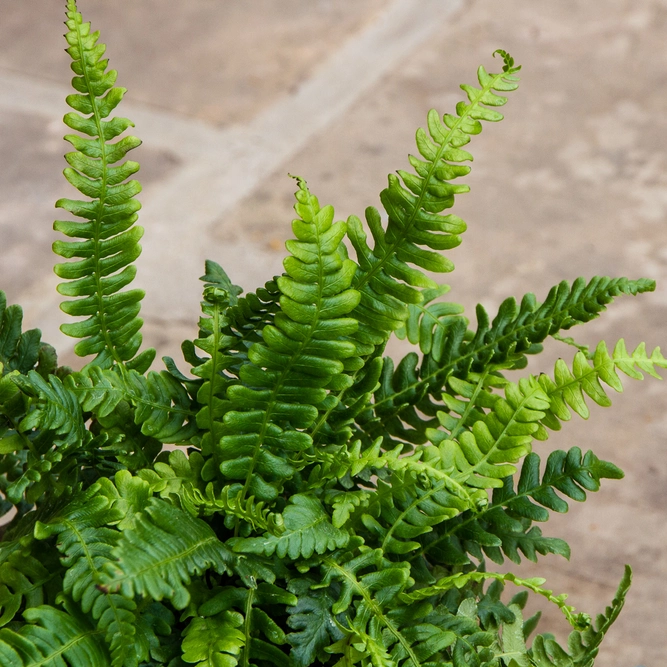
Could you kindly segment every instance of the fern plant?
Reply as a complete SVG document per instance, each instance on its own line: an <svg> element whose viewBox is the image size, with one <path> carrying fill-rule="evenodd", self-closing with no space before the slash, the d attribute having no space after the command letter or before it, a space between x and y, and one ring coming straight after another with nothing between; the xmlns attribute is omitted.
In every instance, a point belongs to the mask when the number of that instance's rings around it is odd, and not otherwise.
<svg viewBox="0 0 667 667"><path fill-rule="evenodd" d="M462 85L466 97L451 115L429 111L426 130L418 130L410 171L397 171L380 195L381 207L339 222L298 177L295 214L282 275L245 294L214 261L206 261L199 337L183 343L185 367L166 357L164 371L150 370L156 351L141 348L140 290L131 289L142 230L137 225L138 164L124 158L140 141L124 134L132 121L112 115L123 96L98 37L68 0L66 37L74 75L65 124L72 130L65 177L85 198L57 201L69 215L54 224L65 236L53 250L66 261L56 264L63 312L81 319L63 324L63 332L80 339L74 350L87 361L78 372L62 366L38 330L22 331L22 310L0 294L0 506L7 517L0 546L0 663L4 666L136 667L197 665L201 667L354 667L591 667L605 634L622 609L632 574L627 567L612 603L594 619L576 610L541 580L493 570L492 565L570 552L564 540L543 535L538 524L599 489L602 480L623 477L618 467L578 448L550 453L544 463L533 447L575 414L588 417L587 401L609 406L609 390L622 391L621 374L635 379L667 367L661 352L602 343L592 352L561 334L599 316L616 297L654 290L653 280L598 277L556 285L541 304L532 294L504 301L493 318L480 305L473 325L458 305L440 299L449 290L431 276L454 269L444 252L458 245L467 225L450 210L473 156L464 148L486 123L502 120L499 110L519 85L517 64L501 49L498 74L479 67L475 85ZM549 633L530 638L540 616L522 617L529 593L559 607L573 631L564 648ZM571 364L559 359L552 372L512 379L549 337L570 341L578 348ZM419 347L397 363L382 355L392 334Z"/></svg>

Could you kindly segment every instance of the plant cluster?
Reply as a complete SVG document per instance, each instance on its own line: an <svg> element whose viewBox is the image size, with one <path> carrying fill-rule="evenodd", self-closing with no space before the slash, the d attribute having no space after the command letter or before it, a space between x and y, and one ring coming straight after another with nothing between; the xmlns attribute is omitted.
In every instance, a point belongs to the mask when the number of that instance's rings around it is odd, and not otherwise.
<svg viewBox="0 0 667 667"><path fill-rule="evenodd" d="M4 666L136 667L140 666L272 667L590 667L607 630L620 611L631 580L628 568L611 605L593 621L543 585L544 580L493 571L489 565L549 554L570 555L565 541L543 535L538 525L622 473L616 466L578 448L551 453L544 464L531 447L576 414L588 417L587 401L609 406L608 390L622 391L620 373L636 379L667 366L661 352L602 343L591 351L561 334L598 316L614 298L654 290L652 280L598 277L559 283L541 303L532 294L504 301L492 319L480 305L473 326L458 305L439 299L449 290L429 276L454 269L444 252L458 245L466 223L449 212L473 157L464 147L485 123L503 119L498 109L518 86L517 67L509 54L498 50L503 69L494 74L481 67L453 114L428 113L427 130L418 129L411 171L397 171L380 195L383 212L369 206L364 217L338 221L298 177L295 214L282 275L244 295L217 263L207 261L198 338L182 343L187 374L166 356L164 371L150 370L156 350L141 350L140 290L130 289L140 248L138 164L125 156L141 142L125 133L132 121L111 115L125 93L104 57L105 47L69 0L66 37L74 75L65 123L72 130L65 177L85 198L58 200L66 215L54 225L66 238L54 244L63 312L78 318L61 329L79 340L74 351L89 360L79 372L58 365L56 354L36 330L22 331L22 310L0 294L0 508L14 513L0 541L0 662ZM522 617L529 592L559 606L573 630L565 648L547 633L528 641L540 616ZM521 370L549 336L576 346L572 365L560 359L552 372L511 381L506 371ZM418 346L397 364L382 355L392 333Z"/></svg>

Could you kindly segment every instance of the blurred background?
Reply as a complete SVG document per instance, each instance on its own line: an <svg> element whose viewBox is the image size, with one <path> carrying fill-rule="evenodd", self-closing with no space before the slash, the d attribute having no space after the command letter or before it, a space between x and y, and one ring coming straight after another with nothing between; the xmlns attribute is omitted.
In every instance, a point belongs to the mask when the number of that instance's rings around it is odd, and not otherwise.
<svg viewBox="0 0 667 667"><path fill-rule="evenodd" d="M559 280L594 275L649 277L659 281L655 294L621 298L602 317L575 334L585 344L625 337L629 347L667 345L667 0L651 0L541 3L513 0L192 0L184 4L160 0L80 0L80 11L100 30L119 84L130 90L118 112L133 119L144 144L131 155L142 164L141 224L146 228L137 282L148 291L143 308L146 343L180 360L180 341L195 336L204 258L220 262L234 281L250 291L281 271L295 186L288 173L303 175L322 204L333 203L340 219L376 204L388 172L407 166L407 152L414 152L414 133L431 107L450 113L462 95L459 83L473 83L479 63L496 72L502 64L490 56L497 47L508 50L522 66L520 91L511 94L503 123L486 128L470 145L476 161L467 180L473 192L459 197L454 211L469 223L462 246L449 254L458 267L448 278L451 299L472 309L479 301L492 312L505 297L532 291L541 299ZM619 465L627 475L543 527L545 534L565 538L573 548L570 562L551 555L521 573L544 576L555 592L569 592L576 609L596 613L610 601L626 561L635 568L635 581L623 614L611 632L597 663L606 667L658 666L667 646L663 628L667 615L667 387L651 379L642 383L626 382L627 393L616 397L614 410L593 409L588 424L577 418L536 452L579 446ZM73 194L60 172L65 167L62 117L71 74L63 37L63 3L56 0L0 1L0 288L25 309L25 327L40 327L66 363L79 366L70 341L57 331L61 322L51 249L55 199ZM530 369L549 371L559 354L571 361L573 349L554 345ZM566 623L556 608L547 610L540 630L566 635ZM396 357L407 349L400 342L390 349Z"/></svg>

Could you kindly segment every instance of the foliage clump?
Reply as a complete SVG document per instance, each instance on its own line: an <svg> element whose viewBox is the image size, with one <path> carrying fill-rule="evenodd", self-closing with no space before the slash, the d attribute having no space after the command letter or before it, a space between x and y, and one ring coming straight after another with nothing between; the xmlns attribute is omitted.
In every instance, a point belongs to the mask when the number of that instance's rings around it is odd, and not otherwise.
<svg viewBox="0 0 667 667"><path fill-rule="evenodd" d="M667 366L660 352L599 344L593 352L580 345L571 365L560 359L552 372L510 380L506 371L522 370L548 337L555 337L597 317L616 297L654 290L653 280L598 277L556 285L541 304L532 294L504 301L493 318L480 306L473 326L457 304L439 299L449 290L430 276L454 269L444 252L458 245L467 225L450 210L473 156L464 148L486 123L503 119L498 109L518 86L518 68L508 53L497 50L502 70L494 74L481 67L453 114L428 113L427 128L416 131L417 155L408 157L413 171L397 171L380 195L381 207L339 222L298 177L295 212L283 273L254 292L243 293L216 262L206 262L199 337L182 345L189 375L166 357L164 371L151 371L155 350L141 350L140 290L131 288L143 230L137 226L138 163L124 159L141 142L125 133L132 121L110 116L123 97L97 36L68 0L66 37L74 75L65 123L72 130L65 177L86 198L57 201L69 217L54 224L67 238L54 244L64 312L80 319L63 325L64 332L79 339L75 351L89 360L78 372L62 366L37 330L21 331L22 312L0 293L0 504L3 514L14 511L0 542L0 663L9 667L48 665L94 666L307 667L320 663L336 667L590 667L608 628L620 612L631 580L628 567L612 604L594 620L565 603L567 598L544 587L544 580L489 570L490 565L553 553L569 557L565 541L543 535L538 525L622 473L616 466L578 448L550 453L544 465L532 447L576 414L588 417L587 400L609 406L608 390L622 391L620 373L636 379ZM528 640L540 617L522 618L529 591L558 606L573 629L565 649L548 633ZM382 354L393 333L419 347L396 364ZM512 598L501 597L507 585L519 589Z"/></svg>

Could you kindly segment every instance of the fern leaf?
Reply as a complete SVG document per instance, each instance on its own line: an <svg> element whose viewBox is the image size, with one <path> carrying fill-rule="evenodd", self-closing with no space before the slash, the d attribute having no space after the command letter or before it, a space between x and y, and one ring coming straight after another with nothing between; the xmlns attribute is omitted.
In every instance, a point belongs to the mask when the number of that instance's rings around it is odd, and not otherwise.
<svg viewBox="0 0 667 667"><path fill-rule="evenodd" d="M0 291L0 365L2 369L0 376L15 370L25 375L39 362L41 345L41 333L37 328L22 332L23 311L19 305L7 305L5 292Z"/></svg>
<svg viewBox="0 0 667 667"><path fill-rule="evenodd" d="M236 342L235 337L224 333L224 329L229 326L230 320L227 311L238 302L237 296L241 289L233 285L222 268L213 262L206 261L206 274L201 278L206 281L202 305L203 316L199 324L199 337L193 345L208 354L209 358L193 368L193 373L203 380L197 392L198 403L202 406L197 415L197 423L204 432L201 443L201 449L204 455L210 456L214 446L219 441L222 430L221 418L230 405L226 397L226 389L237 378L226 376L224 371L239 361L234 356L229 354L229 348Z"/></svg>
<svg viewBox="0 0 667 667"><path fill-rule="evenodd" d="M98 582L104 568L112 562L111 554L120 536L119 531L106 527L123 517L116 507L112 508L109 498L100 493L100 483L91 486L56 516L52 518L45 524L38 522L35 529L37 539L45 539L54 534L59 535L57 546L62 555L61 562L67 569L63 584L63 591L79 604L84 613L91 614L109 647L112 667L136 667L142 658L141 651L135 640L136 612L137 607L134 601L115 593L105 592L98 587Z"/></svg>
<svg viewBox="0 0 667 667"><path fill-rule="evenodd" d="M66 387L60 379L52 375L46 381L37 371L31 370L25 378L15 379L23 391L32 393L37 398L33 402L33 408L20 423L19 428L22 432L38 429L45 431L51 431L56 435L65 437L53 441L57 445L74 445L82 443L86 436L86 430L82 412L75 394Z"/></svg>
<svg viewBox="0 0 667 667"><path fill-rule="evenodd" d="M463 311L463 307L455 303L439 301L432 303L435 299L450 291L449 285L440 285L436 288L427 288L422 291L423 302L416 304L408 303L408 317L404 324L393 333L401 340L406 338L414 345L418 345L423 355L429 354L433 349L435 361L439 361L439 355L443 347L443 340L447 333L451 324L457 320Z"/></svg>
<svg viewBox="0 0 667 667"><path fill-rule="evenodd" d="M4 627L0 632L0 662L7 667L39 667L52 664L64 664L64 659L71 665L86 665L86 667L109 667L109 657L97 631L88 624L85 619L64 612L49 606L42 606L25 610L24 617L27 622L18 633Z"/></svg>
<svg viewBox="0 0 667 667"><path fill-rule="evenodd" d="M375 420L365 426L373 438L382 435L391 442L393 432L402 437L405 419L416 432L409 441L418 442L432 422L425 423L414 408L427 415L435 414L436 408L429 402L432 397L437 403L443 401L447 380L451 375L465 381L471 371L477 373L494 368L525 366L525 355L540 352L542 341L560 331L596 318L616 296L634 295L656 289L654 280L595 277L587 283L580 277L571 286L565 281L551 289L545 301L539 305L532 293L525 294L519 307L514 299L508 299L502 303L493 322L481 305L477 308L478 325L474 334L468 335L464 319L459 318L451 324L438 349L434 346L418 368L415 353L408 354L394 373L392 366L385 364L384 374L374 402Z"/></svg>
<svg viewBox="0 0 667 667"><path fill-rule="evenodd" d="M14 619L19 610L37 607L44 603L46 597L45 588L48 583L61 575L57 560L51 549L42 550L38 559L32 552L34 541L26 545L24 540L17 539L12 541L5 541L0 547L0 626L4 626Z"/></svg>
<svg viewBox="0 0 667 667"><path fill-rule="evenodd" d="M556 491L578 502L586 500L586 491L598 491L602 478L619 479L624 475L614 464L598 459L590 450L584 456L579 448L575 447L566 452L558 450L550 454L543 474L540 479L540 457L534 453L528 454L523 462L517 488L513 489L513 477L504 478L502 487L494 489L490 504L476 513L460 514L437 531L437 536L425 539L420 553L430 553L429 558L435 562L454 564L467 562L466 551L477 558L482 558L482 551L495 562L502 564L503 554L516 563L520 562L519 549L530 560L536 560L536 553L556 553L569 557L569 547L561 540L544 537L530 525L534 521L546 521L549 517L548 511L567 512L568 504Z"/></svg>
<svg viewBox="0 0 667 667"><path fill-rule="evenodd" d="M287 622L288 626L295 631L288 634L287 638L292 647L291 658L298 667L308 667L317 659L324 663L328 655L322 651L333 642L341 640L344 636L336 622L332 609L335 599L325 590L311 590L311 585L317 583L312 579L292 579L289 583L289 590L297 595L298 601L295 606L288 609L290 615Z"/></svg>
<svg viewBox="0 0 667 667"><path fill-rule="evenodd" d="M94 366L90 366L79 373L72 373L66 380L67 387L78 396L79 401L86 412L92 412L102 421L116 409L121 401L126 400L134 407L133 422L140 426L143 434L165 443L178 443L190 440L197 432L192 399L180 381L167 371L152 371L144 376L135 370L122 367L107 370Z"/></svg>
<svg viewBox="0 0 667 667"><path fill-rule="evenodd" d="M140 205L134 197L142 190L137 180L125 181L139 169L139 164L130 160L111 167L141 142L136 137L127 136L115 143L109 142L134 124L120 116L105 121L122 99L126 89L115 87L116 70L107 70L108 60L102 58L106 47L98 43L99 33L91 31L89 23L84 23L74 0L68 0L66 37L75 75L71 83L77 92L67 97L67 103L75 110L65 115L64 122L72 129L90 138L71 133L64 138L76 149L65 156L70 166L63 172L68 181L89 200L59 199L56 206L85 221L77 222L59 220L54 223L55 230L80 241L56 241L52 249L63 258L78 258L74 261L55 265L56 274L67 281L57 287L62 296L77 298L62 303L61 308L70 315L88 317L83 321L61 325L62 332L81 340L74 349L79 356L96 355L93 363L104 367L127 362L144 371L155 356L154 350L148 350L134 358L141 344L141 321L138 317L143 290L123 290L135 277L136 270L133 263L141 252L139 242L144 230L134 225Z"/></svg>
<svg viewBox="0 0 667 667"><path fill-rule="evenodd" d="M219 540L211 528L202 521L161 500L152 497L144 511L136 520L133 528L124 531L122 537L112 553L117 562L108 565L100 578L106 592L120 591L123 596L131 599L136 595L148 596L157 601L168 598L176 609L184 609L190 598L187 588L193 574L198 574L211 567L220 573L230 573L237 559Z"/></svg>
<svg viewBox="0 0 667 667"><path fill-rule="evenodd" d="M560 430L560 421L568 421L571 417L570 409L585 419L589 416L585 395L601 406L608 406L612 403L599 381L603 382L618 392L624 389L617 371L619 371L634 379L643 379L643 372L660 379L656 368L667 368L667 361L657 347L649 356L642 342L631 354L627 351L624 340L620 338L610 355L603 340L599 343L591 361L581 352L577 352L574 358L571 371L563 360L559 360L556 364L553 378L545 374L540 375L537 381L549 397L550 407L543 421L544 425L553 430Z"/></svg>
<svg viewBox="0 0 667 667"><path fill-rule="evenodd" d="M243 624L244 620L242 615L236 612L225 611L215 616L193 618L184 631L182 647L183 651L182 660L189 664L195 664L199 667L235 667L238 663L238 659L245 644L245 634L239 629Z"/></svg>
<svg viewBox="0 0 667 667"><path fill-rule="evenodd" d="M184 486L179 495L184 505L194 509L205 516L220 513L226 517L232 517L240 519L252 526L254 530L264 530L276 536L285 531L283 516L272 512L261 502L256 503L254 497L246 498L243 502L239 502L240 485L224 487L221 492L216 494L213 483L209 483L203 493L191 484Z"/></svg>
<svg viewBox="0 0 667 667"><path fill-rule="evenodd" d="M550 636L539 635L535 638L531 650L532 663L537 667L592 667L599 650L600 645L606 634L622 610L632 579L632 569L626 565L624 573L611 605L607 607L604 614L599 614L593 624L582 632L576 630L569 635L567 652Z"/></svg>
<svg viewBox="0 0 667 667"><path fill-rule="evenodd" d="M198 607L197 612L202 617L219 617L223 613L233 608L241 611L243 622L241 631L242 639L235 645L243 649L239 661L244 666L255 664L254 660L271 662L279 667L288 667L290 663L287 654L278 647L287 644L287 638L279 623L283 605L294 605L297 601L294 595L284 589L269 583L263 582L252 588L221 587L210 592L214 595ZM262 639L257 635L261 633Z"/></svg>
<svg viewBox="0 0 667 667"><path fill-rule="evenodd" d="M301 217L292 223L296 239L286 243L292 254L285 261L286 274L277 280L280 291L280 312L275 315L274 325L266 325L262 332L263 342L255 343L249 350L249 361L240 368L241 383L230 386L226 392L233 408L225 414L223 436L215 453L225 479L239 480L243 485L240 500L251 494L261 501L275 501L281 483L294 475L295 469L284 452L298 452L307 449L312 441L308 434L296 429L307 429L318 416L318 406L327 397L327 388L335 388L339 379L348 381L342 370L348 365L360 364L354 344L341 339L356 330L356 321L344 316L358 304L358 293L350 288L354 264L346 258L345 248L341 241L346 229L343 222L333 224L333 208L321 208L316 198L310 194L304 182L299 180L296 209Z"/></svg>
<svg viewBox="0 0 667 667"><path fill-rule="evenodd" d="M434 109L428 114L428 133L421 129L417 131L416 141L421 158L409 157L416 174L400 170L397 176L389 176L389 186L379 196L388 215L387 228L383 229L379 213L373 208L366 209L366 219L374 239L374 249L369 248L360 220L352 215L348 222L350 238L356 251L360 267L353 286L361 293L361 302L353 314L361 323L358 337L371 344L382 344L408 317L407 303L420 303L423 297L415 287L435 288L436 284L418 269L447 273L453 269L452 262L433 250L456 248L467 225L455 215L441 215L440 211L452 207L455 194L469 191L467 186L451 184L452 180L467 174L471 169L458 164L473 157L461 147L469 142L471 135L481 132L481 120L499 121L503 115L487 107L503 105L508 100L492 91L510 91L518 88L517 67L490 76L482 66L478 71L478 79L481 89L463 86L470 102L457 104L456 115L446 114L442 119Z"/></svg>
<svg viewBox="0 0 667 667"><path fill-rule="evenodd" d="M314 553L323 554L328 551L344 548L347 544L350 536L348 532L332 525L330 518L317 498L302 494L291 496L291 502L283 511L284 530L280 535L266 534L262 537L238 539L233 542L234 551L261 554L271 557L274 553L281 559L288 557L292 560L311 557Z"/></svg>

